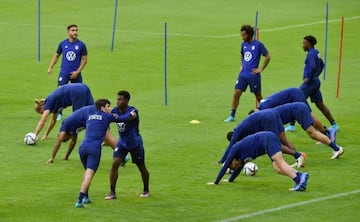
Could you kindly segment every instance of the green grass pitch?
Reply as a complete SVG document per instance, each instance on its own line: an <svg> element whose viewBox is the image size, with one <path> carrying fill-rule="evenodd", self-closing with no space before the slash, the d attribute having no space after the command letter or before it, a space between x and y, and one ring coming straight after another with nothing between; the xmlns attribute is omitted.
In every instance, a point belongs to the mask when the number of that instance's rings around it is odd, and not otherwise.
<svg viewBox="0 0 360 222"><path fill-rule="evenodd" d="M220 167L216 162L221 156L227 143L225 136L237 123L222 123L229 113L234 83L238 74L240 43L239 29L242 24L254 24L256 11L259 15L260 40L266 45L272 57L270 64L262 74L263 93L264 97L283 88L300 86L305 53L301 48L303 36L311 34L318 38L317 47L323 55L325 36L325 0L286 1L282 0L267 1L163 0L139 0L119 1L114 53L110 51L114 9L114 1L77 0L41 1L41 61L37 61L37 1L3 0L0 4L0 40L1 44L0 105L1 121L0 134L0 221L229 221L357 221L360 215L360 154L359 141L360 111L359 50L360 4L358 0L329 1L329 31L326 81L322 81L321 87L325 101L340 127L336 142L344 147L345 153L339 160L330 160L331 150L323 145L317 145L298 126L296 132L286 134L297 148L308 155L307 166L302 170L311 173L307 191L298 193L287 191L294 184L288 178L276 174L266 156L255 160L260 169L255 177L240 175L234 183L209 186L205 183L214 180ZM64 143L52 165L44 163L50 156L60 123L55 126L47 141L30 147L23 144L23 136L28 132L33 132L40 117L33 109L33 99L46 97L55 88L60 62L55 66L52 76L47 74L47 68L59 42L66 38L66 26L73 23L79 24L79 38L87 44L89 55L88 63L83 73L84 82L89 85L95 98L109 98L114 106L117 90L126 89L133 95L130 104L139 108L147 163L150 173L150 188L152 196L146 199L139 198L142 188L140 174L132 163L119 170L118 200L106 202L103 197L109 192L108 176L112 158L111 148L104 147L101 164L89 190L93 203L85 209L75 209L74 204L78 195L83 171L76 148L68 161L61 160L68 144ZM168 23L168 107L164 103L164 22ZM345 18L340 97L336 98L341 16ZM239 122L255 104L254 96L247 91L241 99L236 118ZM312 104L314 112L324 123L329 124ZM196 118L202 122L196 125L188 123ZM80 133L78 146L85 133ZM70 114L69 108L64 111L65 116ZM286 160L290 163L294 160L287 156ZM115 126L111 129L116 136Z"/></svg>

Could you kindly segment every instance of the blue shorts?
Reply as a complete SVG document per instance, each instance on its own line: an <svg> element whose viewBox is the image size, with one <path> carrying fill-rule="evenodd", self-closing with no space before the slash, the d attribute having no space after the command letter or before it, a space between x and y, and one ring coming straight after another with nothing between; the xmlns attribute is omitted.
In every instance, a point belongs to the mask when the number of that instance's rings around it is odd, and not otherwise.
<svg viewBox="0 0 360 222"><path fill-rule="evenodd" d="M284 128L283 123L281 119L280 115L278 112L274 112L272 113L268 113L268 115L264 116L263 117L261 121L261 131L270 131L274 133L274 134L278 136L280 133L284 132Z"/></svg>
<svg viewBox="0 0 360 222"><path fill-rule="evenodd" d="M270 158L272 161L272 158L271 157L277 153L280 152L282 152L281 148L281 144L276 143L278 142L272 141L269 145L265 150L267 154Z"/></svg>
<svg viewBox="0 0 360 222"><path fill-rule="evenodd" d="M72 74L67 74L59 73L58 80L58 86L65 85L69 83L69 82L74 83L81 83L83 82L82 77L82 76L83 75L79 74L76 79L70 79L70 75Z"/></svg>
<svg viewBox="0 0 360 222"><path fill-rule="evenodd" d="M132 161L134 163L140 162L144 163L145 161L145 153L143 145L141 144L131 149L127 149L127 148L123 146L118 144L115 148L113 153L113 157L116 158L120 158L124 160L129 152L130 152Z"/></svg>
<svg viewBox="0 0 360 222"><path fill-rule="evenodd" d="M96 172L99 166L101 156L102 148L100 147L86 147L80 146L79 149L79 153L82 164L85 170L86 169L91 169L95 171Z"/></svg>
<svg viewBox="0 0 360 222"><path fill-rule="evenodd" d="M312 124L313 126L313 119L309 110L307 109L297 109L295 113L294 112L296 121L300 124L303 129L305 130L311 126Z"/></svg>
<svg viewBox="0 0 360 222"><path fill-rule="evenodd" d="M252 77L244 77L239 75L235 85L235 89L238 89L244 92L246 91L248 84L250 87L250 92L254 93L261 92L261 75L259 74L254 74L250 76Z"/></svg>
<svg viewBox="0 0 360 222"><path fill-rule="evenodd" d="M266 141L265 144L264 149L267 154L270 158L277 153L282 151L281 148L281 143L278 137L274 134L264 134L262 139Z"/></svg>
<svg viewBox="0 0 360 222"><path fill-rule="evenodd" d="M304 93L306 100L309 96L312 102L314 103L323 102L322 93L321 95L320 86L320 80L317 78L313 78L310 83L303 83L300 87L301 89Z"/></svg>

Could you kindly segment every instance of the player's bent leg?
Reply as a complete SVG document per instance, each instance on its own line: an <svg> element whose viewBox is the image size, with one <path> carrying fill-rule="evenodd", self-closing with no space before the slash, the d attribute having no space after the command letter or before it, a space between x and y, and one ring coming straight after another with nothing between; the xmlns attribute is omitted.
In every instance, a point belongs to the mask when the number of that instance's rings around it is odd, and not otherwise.
<svg viewBox="0 0 360 222"><path fill-rule="evenodd" d="M89 188L93 177L95 173L95 171L93 169L87 168L84 173L84 177L81 187L80 192L87 193L87 192Z"/></svg>
<svg viewBox="0 0 360 222"><path fill-rule="evenodd" d="M285 172L282 171L281 168L279 168L277 164L275 164L274 160L272 163L273 167L277 173L282 175L286 175Z"/></svg>
<svg viewBox="0 0 360 222"><path fill-rule="evenodd" d="M116 183L116 182L118 175L118 169L121 164L124 160L121 158L119 157L115 157L114 156L113 161L110 171L110 183L113 185L117 184Z"/></svg>
<svg viewBox="0 0 360 222"><path fill-rule="evenodd" d="M306 131L311 138L318 141L322 142L322 143L327 145L331 143L331 141L327 136L322 133L318 131L311 125L312 126L309 126L306 130Z"/></svg>
<svg viewBox="0 0 360 222"><path fill-rule="evenodd" d="M296 151L296 149L294 145L287 139L285 133L283 132L281 132L278 136L281 142L281 144L285 145L286 146L290 149Z"/></svg>
<svg viewBox="0 0 360 222"><path fill-rule="evenodd" d="M115 148L117 143L117 139L112 135L109 129L108 129L105 136L104 141L105 144L111 146L114 151Z"/></svg>
<svg viewBox="0 0 360 222"><path fill-rule="evenodd" d="M336 122L335 121L327 106L322 102L317 102L315 103L317 107L323 114L328 120L331 124L332 125L334 125L332 124Z"/></svg>
<svg viewBox="0 0 360 222"><path fill-rule="evenodd" d="M278 152L271 156L271 158L273 161L273 165L275 170L279 170L277 172L281 174L286 175L292 179L295 177L296 177L296 170L292 168L287 164L283 158L282 153L280 152Z"/></svg>
<svg viewBox="0 0 360 222"><path fill-rule="evenodd" d="M321 132L325 132L326 131L326 127L325 129L323 122L322 124L321 122L315 115L314 116L312 112L311 114L312 118L314 122L314 127L317 129Z"/></svg>

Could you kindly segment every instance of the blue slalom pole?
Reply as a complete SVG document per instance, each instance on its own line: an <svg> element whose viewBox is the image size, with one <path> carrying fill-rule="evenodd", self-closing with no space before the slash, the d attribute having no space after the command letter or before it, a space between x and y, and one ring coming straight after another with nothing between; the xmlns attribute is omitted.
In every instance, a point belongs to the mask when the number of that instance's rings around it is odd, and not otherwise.
<svg viewBox="0 0 360 222"><path fill-rule="evenodd" d="M164 95L165 101L165 105L166 107L168 103L167 88L167 24L165 21L164 28Z"/></svg>
<svg viewBox="0 0 360 222"><path fill-rule="evenodd" d="M258 11L256 11L255 23L254 28L254 34L256 41L257 39L257 33L258 19Z"/></svg>
<svg viewBox="0 0 360 222"><path fill-rule="evenodd" d="M326 6L326 20L325 25L326 23L325 28L325 39L324 56L324 80L326 79L326 75L327 59L327 55L328 39L328 15L329 5L327 1Z"/></svg>
<svg viewBox="0 0 360 222"><path fill-rule="evenodd" d="M40 28L40 2L41 4L40 0L38 0L38 61L40 64L40 51L41 53L40 48L41 43L40 40L40 33L41 35Z"/></svg>
<svg viewBox="0 0 360 222"><path fill-rule="evenodd" d="M117 13L118 0L115 0L114 15L113 27L112 36L111 48L111 52L113 52L114 48L114 44L115 32L116 27Z"/></svg>

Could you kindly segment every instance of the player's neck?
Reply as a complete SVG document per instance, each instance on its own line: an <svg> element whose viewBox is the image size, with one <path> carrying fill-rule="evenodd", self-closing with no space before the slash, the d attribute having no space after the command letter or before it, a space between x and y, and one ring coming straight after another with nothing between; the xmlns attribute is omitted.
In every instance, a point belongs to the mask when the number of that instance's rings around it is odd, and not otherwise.
<svg viewBox="0 0 360 222"><path fill-rule="evenodd" d="M118 110L122 113L126 113L127 107L128 106L120 108L118 106Z"/></svg>
<svg viewBox="0 0 360 222"><path fill-rule="evenodd" d="M69 37L68 39L70 43L74 43L77 39L78 38L71 38Z"/></svg>

